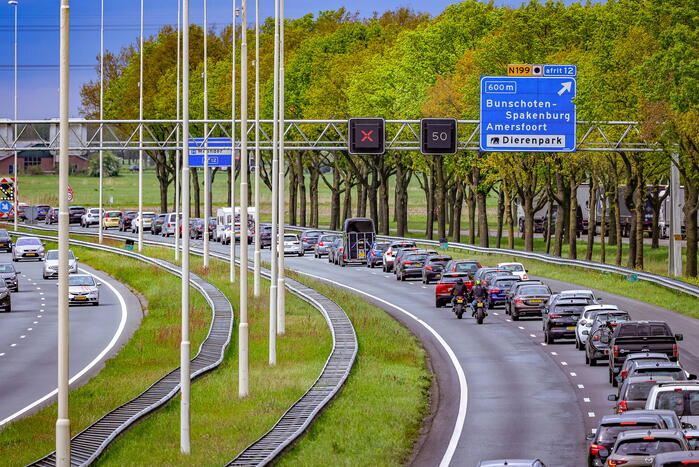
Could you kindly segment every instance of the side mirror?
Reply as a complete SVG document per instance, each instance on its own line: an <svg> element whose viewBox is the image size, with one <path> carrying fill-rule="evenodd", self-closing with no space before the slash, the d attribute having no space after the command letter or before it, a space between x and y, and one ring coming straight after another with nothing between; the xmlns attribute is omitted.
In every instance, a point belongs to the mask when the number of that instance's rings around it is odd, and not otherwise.
<svg viewBox="0 0 699 467"><path fill-rule="evenodd" d="M695 380L697 379L697 375L695 374L689 374L688 376L688 380Z"/></svg>
<svg viewBox="0 0 699 467"><path fill-rule="evenodd" d="M675 334L675 337L676 341L682 341L683 339L683 334Z"/></svg>
<svg viewBox="0 0 699 467"><path fill-rule="evenodd" d="M618 400L618 396L615 394L610 394L607 399L610 401L616 401Z"/></svg>
<svg viewBox="0 0 699 467"><path fill-rule="evenodd" d="M98 286L102 286L102 283L101 282L97 282L96 285L96 286L100 287Z"/></svg>
<svg viewBox="0 0 699 467"><path fill-rule="evenodd" d="M593 433L588 433L585 437L586 440L590 441L594 440L595 436L595 434Z"/></svg>

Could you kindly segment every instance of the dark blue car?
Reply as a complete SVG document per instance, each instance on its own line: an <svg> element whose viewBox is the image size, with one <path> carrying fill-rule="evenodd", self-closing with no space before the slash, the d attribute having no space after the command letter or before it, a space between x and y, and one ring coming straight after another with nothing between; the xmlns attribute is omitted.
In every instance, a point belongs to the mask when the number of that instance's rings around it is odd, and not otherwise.
<svg viewBox="0 0 699 467"><path fill-rule="evenodd" d="M369 252L367 260L367 267L373 268L377 265L383 264L383 253L387 250L389 246L389 242L375 242Z"/></svg>
<svg viewBox="0 0 699 467"><path fill-rule="evenodd" d="M507 294L511 286L515 283L521 280L519 276L511 275L499 275L492 278L490 282L487 286L488 298L488 308L493 308L497 305L506 304Z"/></svg>

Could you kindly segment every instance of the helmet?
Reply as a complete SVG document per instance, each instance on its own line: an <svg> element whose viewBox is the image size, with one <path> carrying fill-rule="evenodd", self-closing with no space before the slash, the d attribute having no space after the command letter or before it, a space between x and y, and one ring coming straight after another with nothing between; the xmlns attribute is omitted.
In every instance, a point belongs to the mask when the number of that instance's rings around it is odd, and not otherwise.
<svg viewBox="0 0 699 467"><path fill-rule="evenodd" d="M482 285L482 281L481 280L477 280L476 283L476 285Z"/></svg>
<svg viewBox="0 0 699 467"><path fill-rule="evenodd" d="M459 277L458 279L457 277L456 283L459 284L463 284L463 279Z"/></svg>

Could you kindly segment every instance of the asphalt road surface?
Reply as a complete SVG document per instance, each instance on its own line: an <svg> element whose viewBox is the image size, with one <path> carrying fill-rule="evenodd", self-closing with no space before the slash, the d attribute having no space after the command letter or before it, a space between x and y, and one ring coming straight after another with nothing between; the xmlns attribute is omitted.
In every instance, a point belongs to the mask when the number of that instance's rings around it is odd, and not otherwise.
<svg viewBox="0 0 699 467"><path fill-rule="evenodd" d="M12 312L0 314L0 409L0 425L33 412L55 400L53 393L57 386L57 279L43 280L42 275L43 262L27 261L14 264L19 273L19 292L12 292ZM75 305L70 307L70 375L72 388L81 385L99 372L105 360L116 354L140 323L142 312L138 299L124 286L112 278L79 262L80 272L94 274L102 284L100 291L100 306ZM11 262L11 255L5 253L0 255L0 262Z"/></svg>
<svg viewBox="0 0 699 467"><path fill-rule="evenodd" d="M411 329L423 342L430 354L431 364L437 376L435 411L430 428L414 460L414 465L438 465L447 451L452 433L457 432L458 440L454 447L452 465L476 465L480 460L502 458L541 458L547 465L566 466L585 466L587 453L585 434L594 429L601 416L612 412L613 404L607 400L607 395L616 392L609 383L606 366L590 367L584 364L584 353L575 349L573 341L544 345L541 319L523 319L517 322L511 322L502 309L494 309L481 327L470 316L458 321L449 308L434 308L434 285L423 285L419 279L400 282L392 274L360 266L337 267L308 253L305 257L287 256L286 267L351 289L383 308ZM695 373L699 370L699 327L693 318L635 300L596 290L606 304L614 304L629 312L634 319L655 319L667 321L675 332L683 332L686 338L680 345L680 360L686 370ZM577 285L545 278L553 291L582 288ZM464 399L468 400L463 424L456 421ZM230 247L211 242L212 250L228 253ZM146 234L144 238L168 242L174 240ZM465 376L465 387L460 382L456 365ZM269 250L263 250L263 261L269 261ZM202 241L192 241L192 248L200 247ZM456 357L455 366L450 353Z"/></svg>

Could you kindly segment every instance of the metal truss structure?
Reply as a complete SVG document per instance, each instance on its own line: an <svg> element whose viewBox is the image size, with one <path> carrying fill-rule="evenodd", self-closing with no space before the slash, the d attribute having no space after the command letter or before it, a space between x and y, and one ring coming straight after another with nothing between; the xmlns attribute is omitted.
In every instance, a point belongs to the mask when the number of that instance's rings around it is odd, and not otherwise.
<svg viewBox="0 0 699 467"><path fill-rule="evenodd" d="M71 119L70 151L84 153L102 150L118 152L144 150L149 151L169 151L181 149L182 141L177 141L178 127L181 131L182 122L175 120L93 120ZM611 121L599 122L577 121L577 151L603 152L608 151L650 152L664 150L658 142L649 142L642 138L638 122L628 121ZM285 149L293 150L348 151L348 120L286 120L284 133ZM0 120L0 151L20 151L29 147L35 150L57 151L60 138L57 120ZM386 150L420 151L420 120L386 120ZM231 137L231 120L190 120L190 137L207 138ZM459 120L458 125L458 149L462 151L479 151L480 122L476 120ZM254 141L255 122L249 120L247 130L249 139L248 149L272 150L273 120L260 120L260 141ZM144 139L140 143L139 134L143 128ZM208 133L203 135L205 124L208 123ZM100 142L100 130L102 130L102 142ZM235 125L239 129L240 121Z"/></svg>

